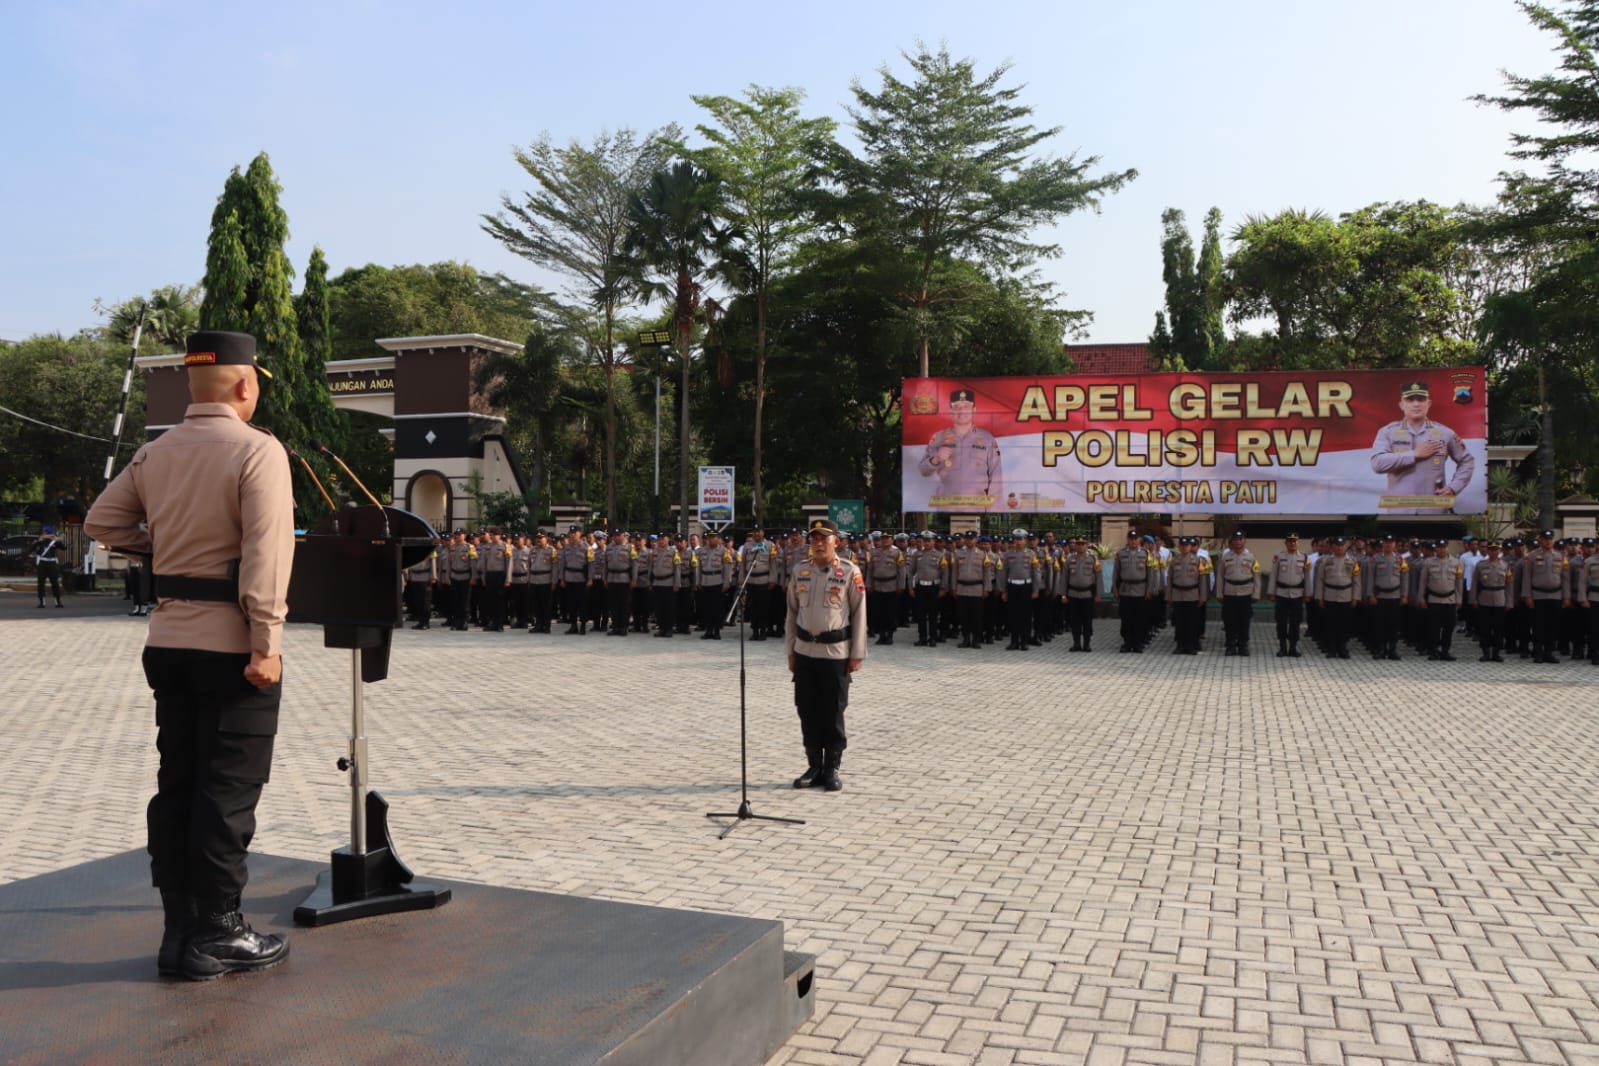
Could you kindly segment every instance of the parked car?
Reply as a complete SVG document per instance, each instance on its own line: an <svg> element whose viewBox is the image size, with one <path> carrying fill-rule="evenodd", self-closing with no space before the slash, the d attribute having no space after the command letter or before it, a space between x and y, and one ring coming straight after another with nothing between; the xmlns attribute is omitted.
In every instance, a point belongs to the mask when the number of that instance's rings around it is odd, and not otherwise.
<svg viewBox="0 0 1599 1066"><path fill-rule="evenodd" d="M26 535L16 534L0 538L0 572L19 574L31 573L33 569L33 559L29 549L33 546L37 539L34 535Z"/></svg>

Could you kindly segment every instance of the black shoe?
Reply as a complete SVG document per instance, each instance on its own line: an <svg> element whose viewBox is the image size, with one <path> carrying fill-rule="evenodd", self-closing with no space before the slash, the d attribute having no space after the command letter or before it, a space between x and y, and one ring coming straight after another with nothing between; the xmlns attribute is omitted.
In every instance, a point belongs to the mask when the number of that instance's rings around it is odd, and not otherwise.
<svg viewBox="0 0 1599 1066"><path fill-rule="evenodd" d="M1029 638L1026 642L1029 646L1036 647L1041 646L1041 641L1036 638Z"/></svg>
<svg viewBox="0 0 1599 1066"><path fill-rule="evenodd" d="M1224 657L1233 657L1238 654L1236 646L1232 644L1229 644L1225 646Z"/></svg>
<svg viewBox="0 0 1599 1066"><path fill-rule="evenodd" d="M1276 657L1282 658L1283 657L1288 657L1288 651L1284 648L1280 648L1278 652L1276 653Z"/></svg>
<svg viewBox="0 0 1599 1066"><path fill-rule="evenodd" d="M1438 655L1438 661L1451 662L1457 661L1456 658L1447 652L1443 652Z"/></svg>
<svg viewBox="0 0 1599 1066"><path fill-rule="evenodd" d="M1120 654L1130 653L1132 649L1130 645L1124 644L1120 647L1119 652Z"/></svg>
<svg viewBox="0 0 1599 1066"><path fill-rule="evenodd" d="M1561 659L1556 656L1551 654L1542 658L1541 662L1548 664L1557 664L1561 662Z"/></svg>
<svg viewBox="0 0 1599 1066"><path fill-rule="evenodd" d="M1351 655L1347 648L1341 648L1337 654L1337 658L1347 660L1351 658Z"/></svg>
<svg viewBox="0 0 1599 1066"><path fill-rule="evenodd" d="M239 898L235 896L199 905L196 925L183 951L181 968L183 976L196 981L212 980L231 972L258 970L274 966L287 957L289 949L288 941L278 934L259 934L250 927L238 910Z"/></svg>
<svg viewBox="0 0 1599 1066"><path fill-rule="evenodd" d="M38 604L38 609L44 609L46 606L45 602L42 599Z"/></svg>
<svg viewBox="0 0 1599 1066"><path fill-rule="evenodd" d="M1479 662L1489 662L1493 661L1492 656L1485 651L1479 658Z"/></svg>
<svg viewBox="0 0 1599 1066"><path fill-rule="evenodd" d="M922 647L929 646L930 642L924 639L920 639L914 642L913 646Z"/></svg>
<svg viewBox="0 0 1599 1066"><path fill-rule="evenodd" d="M183 977L182 959L187 940L193 932L196 921L196 911L194 899L185 893L164 889L161 894L164 914L164 925L163 936L158 952L158 974L165 977Z"/></svg>
<svg viewBox="0 0 1599 1066"><path fill-rule="evenodd" d="M1502 655L1496 652L1492 657L1492 661L1498 663L1503 663L1505 660ZM1599 663L1595 664L1599 666Z"/></svg>
<svg viewBox="0 0 1599 1066"><path fill-rule="evenodd" d="M1439 661L1441 657L1435 652L1431 653L1427 657L1429 661Z"/></svg>
<svg viewBox="0 0 1599 1066"><path fill-rule="evenodd" d="M1302 656L1298 651L1296 645L1291 645L1287 655L1291 658L1298 658Z"/></svg>
<svg viewBox="0 0 1599 1066"><path fill-rule="evenodd" d="M817 747L807 747L806 751L808 760L808 769L793 781L793 789L804 789L821 786L820 778L823 772L824 754L822 749Z"/></svg>
<svg viewBox="0 0 1599 1066"><path fill-rule="evenodd" d="M825 750L824 755L824 761L818 783L826 792L836 792L842 789L839 773L842 751Z"/></svg>

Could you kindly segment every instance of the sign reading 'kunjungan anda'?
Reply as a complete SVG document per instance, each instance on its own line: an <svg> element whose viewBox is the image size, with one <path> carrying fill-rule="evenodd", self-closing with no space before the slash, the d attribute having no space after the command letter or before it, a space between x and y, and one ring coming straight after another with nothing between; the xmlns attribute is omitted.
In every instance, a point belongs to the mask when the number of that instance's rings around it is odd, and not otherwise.
<svg viewBox="0 0 1599 1066"><path fill-rule="evenodd" d="M1351 514L1477 514L1486 510L1486 394L1482 367L1414 370L974 378L914 378L903 381L903 506L906 511L1053 513L1199 512Z"/></svg>

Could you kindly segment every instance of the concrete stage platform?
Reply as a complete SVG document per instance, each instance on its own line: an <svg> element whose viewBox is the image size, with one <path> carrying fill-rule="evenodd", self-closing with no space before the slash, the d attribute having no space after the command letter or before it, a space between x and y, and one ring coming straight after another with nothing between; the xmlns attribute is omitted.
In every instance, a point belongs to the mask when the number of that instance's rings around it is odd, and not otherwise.
<svg viewBox="0 0 1599 1066"><path fill-rule="evenodd" d="M782 923L452 882L453 901L436 910L366 919L314 929L293 926L292 910L315 884L319 864L254 854L245 913L258 930L290 932L291 956L276 969L203 983L161 980L154 970L162 916L143 851L130 852L0 887L0 1064L116 1063L343 1064L485 1063L710 1066L764 1063L813 1011L812 958L783 951Z"/></svg>

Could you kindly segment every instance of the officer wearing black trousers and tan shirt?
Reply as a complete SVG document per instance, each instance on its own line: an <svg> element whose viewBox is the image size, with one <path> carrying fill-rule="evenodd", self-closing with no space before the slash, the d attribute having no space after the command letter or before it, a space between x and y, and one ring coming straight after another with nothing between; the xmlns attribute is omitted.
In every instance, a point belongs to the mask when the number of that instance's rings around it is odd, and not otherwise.
<svg viewBox="0 0 1599 1066"><path fill-rule="evenodd" d="M865 581L854 563L837 557L837 531L828 521L819 519L810 526L810 555L793 570L788 584L785 643L809 768L793 782L795 788L821 787L833 792L842 789L838 771L847 740L844 718L851 676L860 669L866 654L867 623Z"/></svg>
<svg viewBox="0 0 1599 1066"><path fill-rule="evenodd" d="M253 336L206 330L189 336L186 359L192 401L182 422L140 449L96 501L84 522L90 537L119 549L151 553L157 608L151 616L143 664L156 701L158 789L146 812L152 879L161 892L166 924L158 957L158 973L201 980L273 966L289 954L285 938L253 932L240 913L240 894L247 880L246 856L255 828L255 808L269 775L281 695L281 645L294 540L292 487L286 450L269 434L248 425L260 396Z"/></svg>

